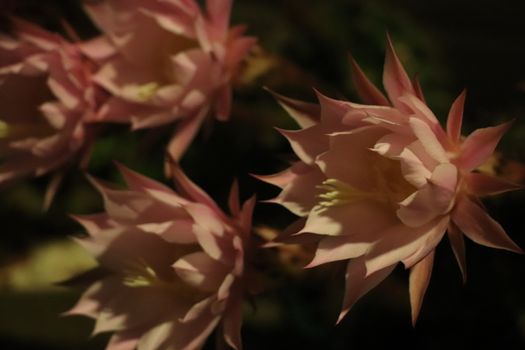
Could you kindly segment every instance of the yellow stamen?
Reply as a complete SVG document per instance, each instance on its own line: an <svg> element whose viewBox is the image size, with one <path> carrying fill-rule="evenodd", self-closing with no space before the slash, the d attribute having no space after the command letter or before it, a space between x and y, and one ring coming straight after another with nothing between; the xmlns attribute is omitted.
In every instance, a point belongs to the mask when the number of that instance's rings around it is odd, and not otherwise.
<svg viewBox="0 0 525 350"><path fill-rule="evenodd" d="M316 187L325 191L327 191L317 196L322 200L318 203L324 209L335 206L345 205L357 200L368 199L382 200L380 194L372 192L366 192L359 190L344 182L336 179L327 179L320 185Z"/></svg>
<svg viewBox="0 0 525 350"><path fill-rule="evenodd" d="M160 87L160 85L156 82L152 82L139 86L136 93L137 97L140 101L145 102L151 99L153 95L157 92Z"/></svg>
<svg viewBox="0 0 525 350"><path fill-rule="evenodd" d="M123 279L123 282L126 286L135 288L140 287L148 287L163 284L157 274L143 259L129 264L129 269L125 271L125 275Z"/></svg>

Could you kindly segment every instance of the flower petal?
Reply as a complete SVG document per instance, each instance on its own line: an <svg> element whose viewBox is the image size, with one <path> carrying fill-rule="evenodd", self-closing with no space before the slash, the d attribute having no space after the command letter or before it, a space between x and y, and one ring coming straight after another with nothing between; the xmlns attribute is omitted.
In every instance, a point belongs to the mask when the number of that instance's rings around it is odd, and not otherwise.
<svg viewBox="0 0 525 350"><path fill-rule="evenodd" d="M396 53L389 35L387 35L387 49L386 53L383 77L383 84L387 92L389 98L393 105L397 107L402 107L399 109L407 109L398 102L398 98L408 93L415 95L416 94L410 79L400 61Z"/></svg>
<svg viewBox="0 0 525 350"><path fill-rule="evenodd" d="M449 112L447 120L447 134L451 140L455 144L460 141L464 106L466 95L466 90L463 90L461 94L457 98L452 105Z"/></svg>
<svg viewBox="0 0 525 350"><path fill-rule="evenodd" d="M409 286L410 299L412 320L412 324L415 325L419 314L425 293L430 281L435 253L433 249L425 258L417 263L410 269Z"/></svg>
<svg viewBox="0 0 525 350"><path fill-rule="evenodd" d="M274 97L285 110L297 123L301 128L307 128L312 126L318 123L320 119L321 108L318 104L308 103L301 101L289 98L267 89Z"/></svg>
<svg viewBox="0 0 525 350"><path fill-rule="evenodd" d="M448 235L449 241L456 259L461 272L463 283L466 283L467 275L466 255L465 250L465 245L463 235L456 225L450 221L448 229Z"/></svg>
<svg viewBox="0 0 525 350"><path fill-rule="evenodd" d="M510 128L512 122L508 122L497 126L479 129L476 130L467 137L461 146L461 152L458 164L459 164L464 171L468 172L476 168L482 164L493 154L496 147L504 133Z"/></svg>
<svg viewBox="0 0 525 350"><path fill-rule="evenodd" d="M469 190L474 194L479 197L500 194L509 191L518 190L523 188L523 186L510 182L502 178L495 177L487 174L479 173L470 173L465 175L464 175Z"/></svg>
<svg viewBox="0 0 525 350"><path fill-rule="evenodd" d="M362 258L352 260L348 263L345 278L345 293L342 308L337 323L339 323L350 310L357 300L359 299L380 283L393 271L395 264L386 267L371 274L367 274L365 265Z"/></svg>
<svg viewBox="0 0 525 350"><path fill-rule="evenodd" d="M379 105L390 106L389 102L382 92L369 80L361 68L350 53L349 58L353 82L359 96L363 102L368 104L375 105Z"/></svg>
<svg viewBox="0 0 525 350"><path fill-rule="evenodd" d="M454 222L465 235L476 243L489 247L507 250L518 253L523 253L522 249L515 244L507 235L501 225L489 216L481 207L466 196L462 196L458 200L455 208L452 213L452 218Z"/></svg>

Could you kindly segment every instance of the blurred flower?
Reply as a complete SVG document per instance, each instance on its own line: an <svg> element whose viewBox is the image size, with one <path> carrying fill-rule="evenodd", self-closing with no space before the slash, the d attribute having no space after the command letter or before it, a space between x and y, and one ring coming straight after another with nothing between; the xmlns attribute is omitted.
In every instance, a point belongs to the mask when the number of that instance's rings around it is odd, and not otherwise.
<svg viewBox="0 0 525 350"><path fill-rule="evenodd" d="M283 189L274 200L302 218L296 224L299 228L285 235L285 241L297 242L317 240L318 246L310 267L334 261L347 260L346 289L340 320L358 299L388 276L399 261L410 269L410 295L413 322L416 321L432 270L435 247L447 232L462 272L466 277L464 242L462 233L475 242L486 246L520 252L520 248L508 237L502 227L485 212L479 198L520 188L514 184L481 172L483 163L490 158L509 123L477 130L465 138L460 137L465 93L461 94L450 108L446 132L426 104L418 82L410 80L388 39L383 81L388 98L369 81L355 61L351 59L354 80L359 94L367 105L331 99L318 93L319 105L306 103L276 95L278 100L300 126L300 130L282 131L300 160L282 173L260 178Z"/></svg>
<svg viewBox="0 0 525 350"><path fill-rule="evenodd" d="M41 28L19 19L12 19L14 37L0 35L0 158L0 183L24 176L39 176L62 167L79 156L82 166L87 162L92 139L92 132L84 121L92 118L101 95L91 81L91 65L81 53L79 47L56 34L49 33ZM48 193L48 205L61 176L57 174L56 180L52 181Z"/></svg>
<svg viewBox="0 0 525 350"><path fill-rule="evenodd" d="M87 4L86 9L93 20L102 31L104 35L84 44L84 51L93 58L105 63L95 76L96 81L111 93L112 97L97 116L97 120L127 123L131 123L133 129L157 127L178 121L177 129L167 149L173 158L179 159L193 139L200 126L209 115L214 115L220 121L228 120L231 107L231 84L241 63L255 42L255 38L243 36L244 28L240 26L229 28L229 20L232 0L208 0L205 13L194 0L181 1L141 0L108 0Z"/></svg>
<svg viewBox="0 0 525 350"><path fill-rule="evenodd" d="M226 215L211 198L192 182L175 166L172 170L178 189L177 193L165 186L122 167L121 171L128 186L127 190L111 189L97 181L92 181L104 197L106 213L76 217L89 233L89 237L78 241L99 260L100 268L87 274L94 276L91 284L78 303L68 314L80 314L96 319L95 333L115 331L107 349L181 349L196 349L201 347L208 336L218 324L226 343L236 349L241 349L240 331L242 312L242 300L246 279L245 252L250 242L251 218L255 199L251 198L240 207L237 184L233 185L229 200L231 216Z"/></svg>

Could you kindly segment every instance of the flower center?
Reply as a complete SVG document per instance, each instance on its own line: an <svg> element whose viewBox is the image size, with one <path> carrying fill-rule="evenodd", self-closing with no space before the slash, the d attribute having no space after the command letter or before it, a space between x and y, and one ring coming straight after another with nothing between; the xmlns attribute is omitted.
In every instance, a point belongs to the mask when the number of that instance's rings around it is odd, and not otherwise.
<svg viewBox="0 0 525 350"><path fill-rule="evenodd" d="M342 181L331 178L322 182L317 188L326 191L318 196L321 200L319 203L320 206L326 208L348 204L359 200L368 199L383 201L384 199L380 193L374 192L367 192L357 189Z"/></svg>
<svg viewBox="0 0 525 350"><path fill-rule="evenodd" d="M130 263L128 269L124 271L123 284L129 287L135 288L140 287L144 287L157 286L165 284L158 276L154 269L149 266L143 259Z"/></svg>
<svg viewBox="0 0 525 350"><path fill-rule="evenodd" d="M156 82L152 82L138 86L136 93L136 96L138 100L142 102L146 102L150 100L155 93L157 92L160 87L160 84Z"/></svg>

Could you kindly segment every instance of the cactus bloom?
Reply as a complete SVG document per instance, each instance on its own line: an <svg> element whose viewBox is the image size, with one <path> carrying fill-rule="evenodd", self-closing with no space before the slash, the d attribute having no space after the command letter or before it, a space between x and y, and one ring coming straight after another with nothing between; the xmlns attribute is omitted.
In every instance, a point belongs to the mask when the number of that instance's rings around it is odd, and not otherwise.
<svg viewBox="0 0 525 350"><path fill-rule="evenodd" d="M114 190L94 180L95 185L103 195L106 212L99 214L75 217L89 233L88 237L78 241L99 260L100 265L86 292L68 314L80 314L96 319L95 333L115 331L107 349L199 349L211 332L218 326L225 342L236 350L241 348L240 331L242 314L241 309L246 271L245 251L250 242L252 210L255 202L253 197L240 206L237 186L233 185L229 201L231 216L224 213L209 196L186 177L178 166L172 169L178 190L174 191L163 185L122 167L120 167L128 188L124 190Z"/></svg>
<svg viewBox="0 0 525 350"><path fill-rule="evenodd" d="M2 159L0 166L0 182L24 176L39 176L61 167L76 157L83 157L87 161L88 151L92 140L91 132L84 122L95 114L95 110L100 97L99 92L91 82L91 65L82 54L79 47L56 34L50 33L34 25L19 19L12 19L13 31L16 37L11 37L4 35L0 37L0 152Z"/></svg>
<svg viewBox="0 0 525 350"><path fill-rule="evenodd" d="M229 22L232 0L208 0L204 12L195 1L127 0L106 0L85 6L90 16L101 30L104 35L85 44L85 53L103 63L94 80L111 94L111 98L98 115L97 120L125 123L131 123L133 129L151 128L177 122L177 128L167 150L173 158L180 158L206 118L211 115L222 121L228 119L231 106L231 85L240 64L255 42L254 38L243 36L244 28L240 26L229 28Z"/></svg>
<svg viewBox="0 0 525 350"><path fill-rule="evenodd" d="M278 100L300 126L300 130L282 131L300 160L279 174L260 177L265 181L281 187L282 191L274 200L302 218L302 229L291 237L300 242L302 236L317 237L319 243L310 267L334 261L348 261L346 275L346 290L339 321L357 300L389 275L400 261L410 270L410 296L413 323L416 321L431 274L435 248L447 232L464 277L466 276L464 243L463 234L473 241L486 246L517 252L522 251L506 234L503 228L485 212L478 198L520 188L514 184L482 172L480 166L490 157L509 124L479 129L463 139L460 134L465 96L463 92L451 106L445 131L425 102L418 83L411 81L399 60L389 38L383 80L387 97L370 82L355 61L351 59L354 80L359 94L366 104L335 100L318 93L319 105L301 102L277 95Z"/></svg>

